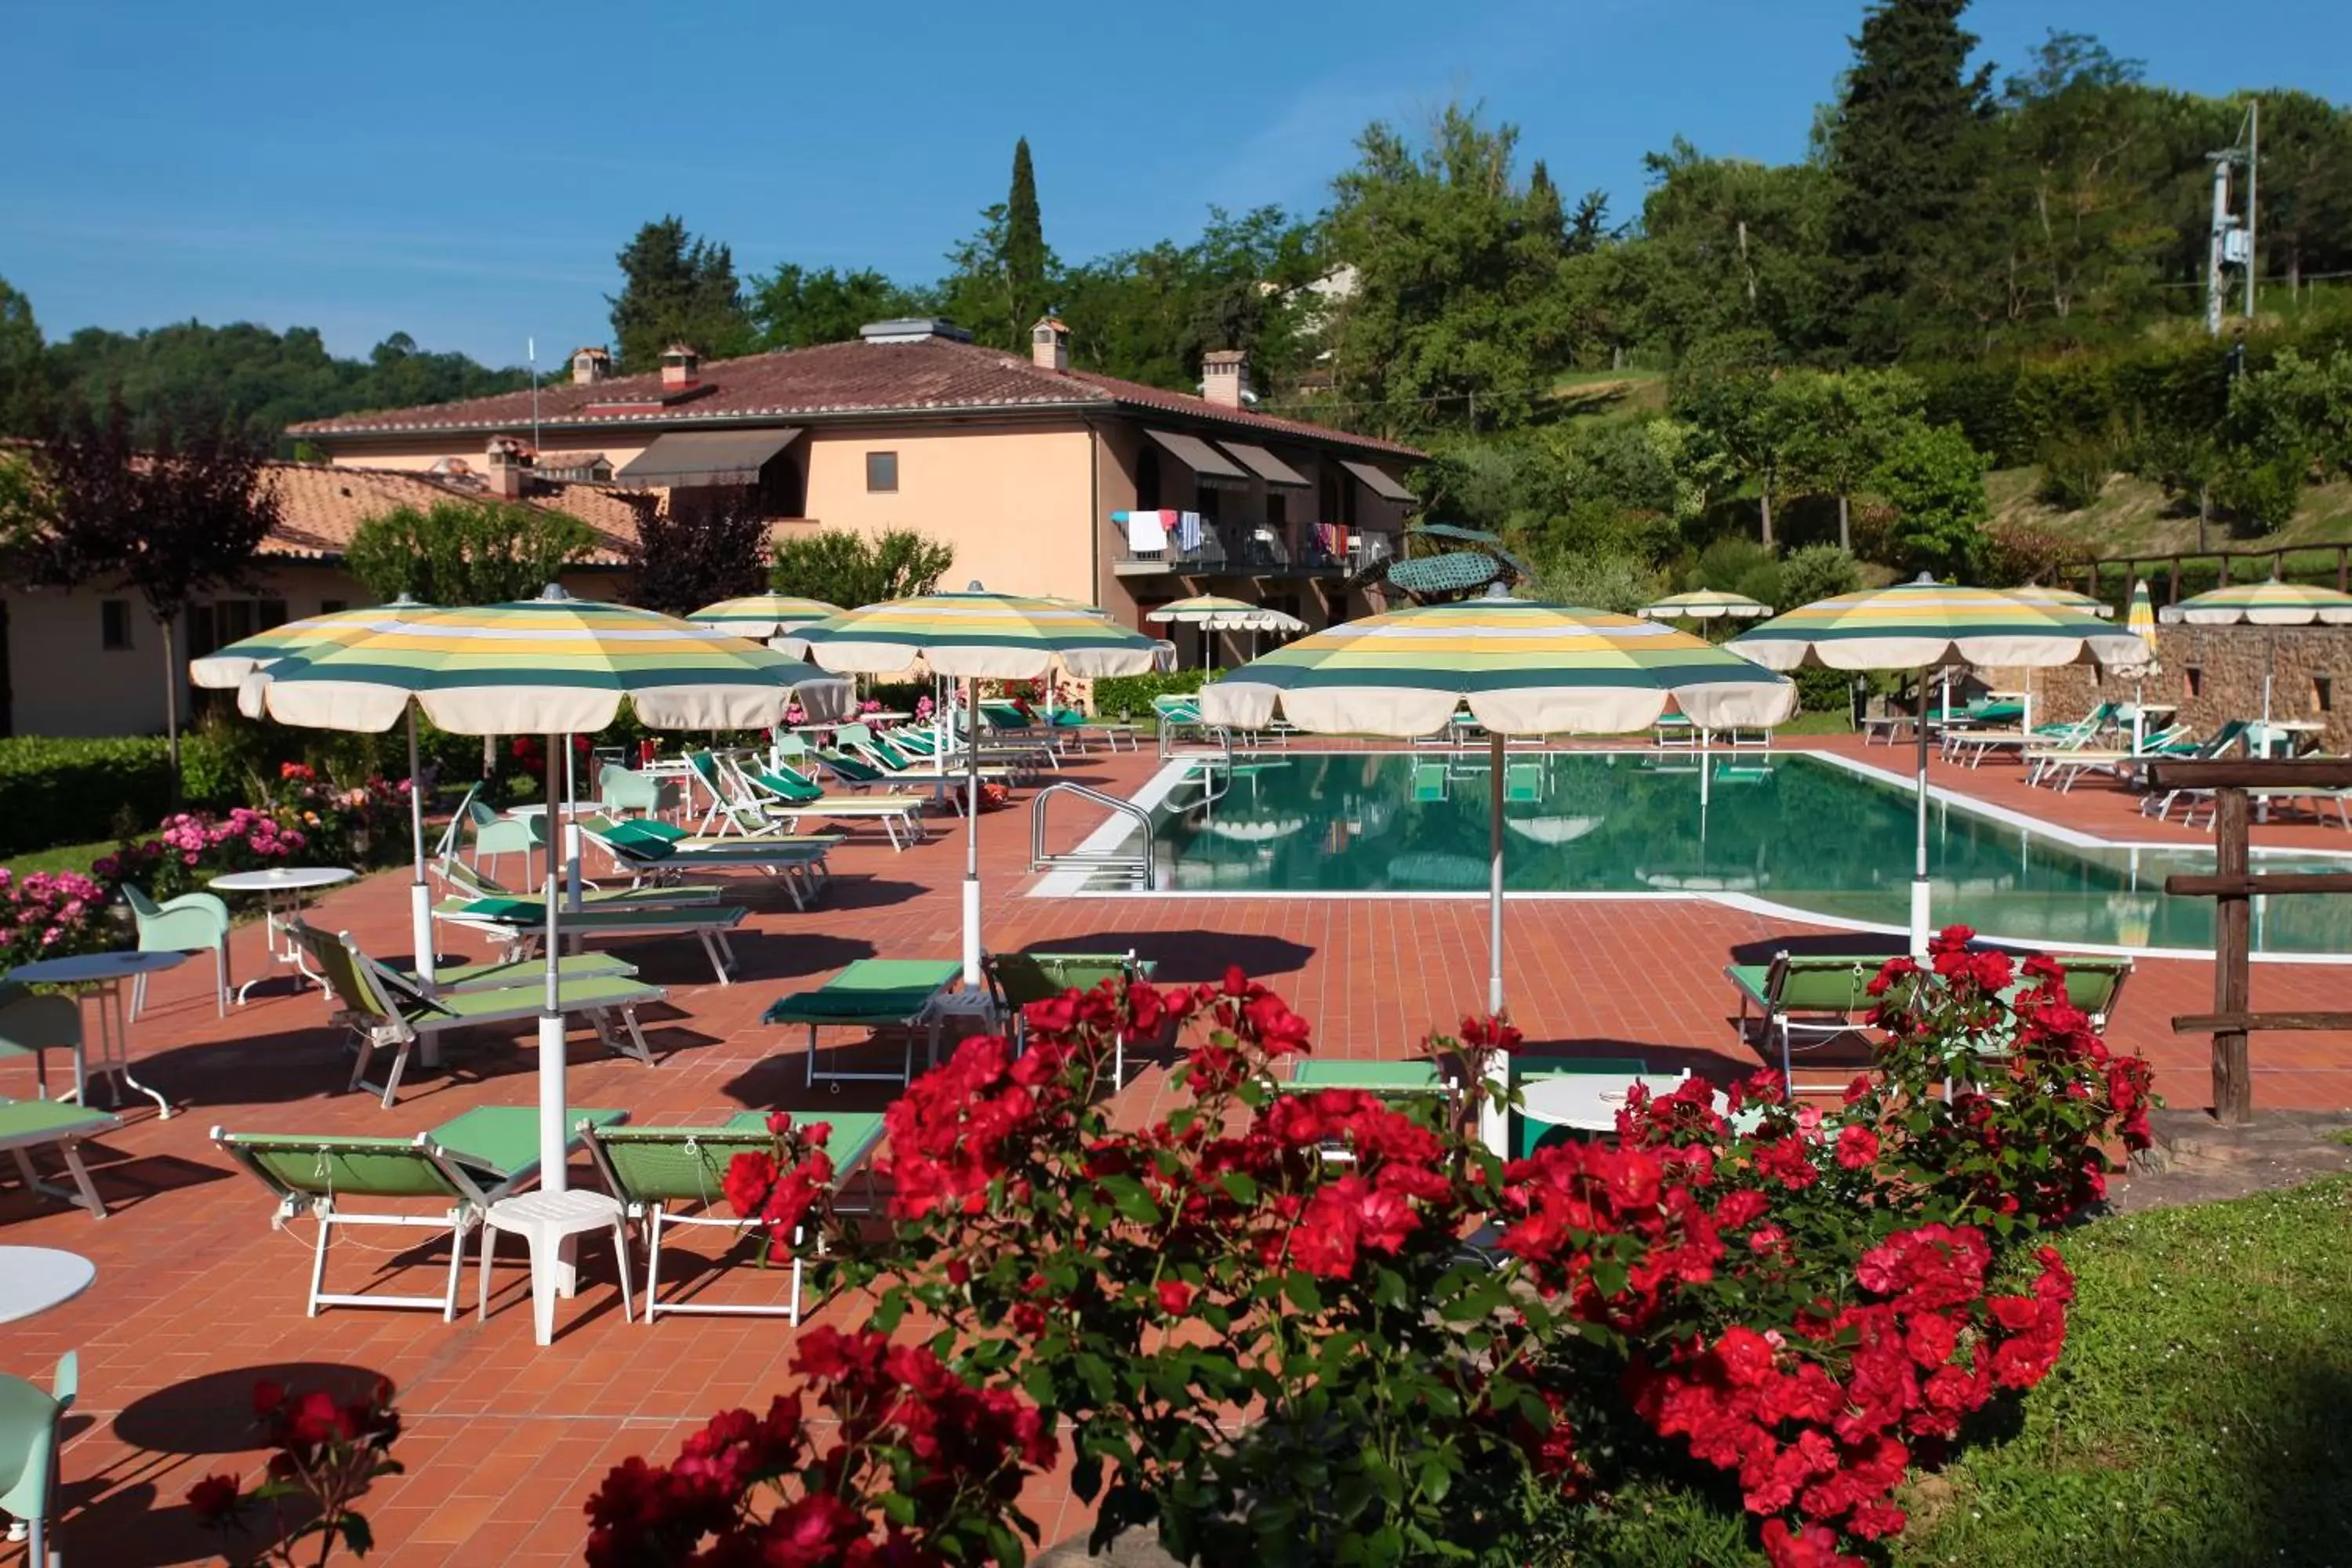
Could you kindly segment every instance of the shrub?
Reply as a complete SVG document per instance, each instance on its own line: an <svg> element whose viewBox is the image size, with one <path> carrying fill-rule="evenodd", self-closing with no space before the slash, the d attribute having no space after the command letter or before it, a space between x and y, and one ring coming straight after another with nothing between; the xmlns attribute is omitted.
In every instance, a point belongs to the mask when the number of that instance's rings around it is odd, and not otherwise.
<svg viewBox="0 0 2352 1568"><path fill-rule="evenodd" d="M2215 500L2230 519L2231 531L2238 537L2255 537L2283 531L2293 523L2309 469L2308 458L2299 452L2267 458L2242 452L2231 455L2222 465L2214 490Z"/></svg>
<svg viewBox="0 0 2352 1568"><path fill-rule="evenodd" d="M1800 697L1800 711L1836 713L1851 716L1853 689L1856 672L1807 666L1792 673Z"/></svg>
<svg viewBox="0 0 2352 1568"><path fill-rule="evenodd" d="M55 846L103 839L113 833L117 811L130 809L140 821L154 821L172 806L169 748L162 737L66 738L22 736L0 739L0 854L12 854Z"/></svg>
<svg viewBox="0 0 2352 1568"><path fill-rule="evenodd" d="M1208 671L1193 669L1122 677L1109 677L1095 680L1093 689L1094 712L1099 717L1115 717L1123 711L1131 715L1149 715L1154 698L1165 695L1188 695L1198 691L1210 677Z"/></svg>
<svg viewBox="0 0 2352 1568"><path fill-rule="evenodd" d="M1782 611L1840 595L1859 591L1863 585L1859 565L1852 552L1832 545L1812 545L1792 552L1780 565L1780 598L1772 602L1776 610Z"/></svg>
<svg viewBox="0 0 2352 1568"><path fill-rule="evenodd" d="M106 909L110 889L96 879L71 872L34 872L20 879L0 867L0 962L9 968L43 959L105 950L113 945L115 932Z"/></svg>
<svg viewBox="0 0 2352 1568"><path fill-rule="evenodd" d="M2043 447L2039 460L2041 472L2034 493L2042 504L2061 510L2081 511L2097 501L2119 459L2113 443L2100 438L2074 437L2053 440Z"/></svg>
<svg viewBox="0 0 2352 1568"><path fill-rule="evenodd" d="M804 1258L821 1250L880 1304L857 1331L811 1334L802 1367L843 1423L817 1453L793 1402L719 1415L669 1468L632 1458L609 1475L593 1508L595 1565L753 1561L761 1543L792 1541L807 1564L1012 1557L1020 1479L1059 1458L1050 1435L1066 1427L1075 1494L1096 1506L1095 1544L1146 1521L1179 1560L1273 1563L1525 1562L1544 1493L1604 1503L1666 1444L1730 1473L1776 1565L1860 1563L1848 1548L1905 1528L1894 1494L1911 1463L1948 1452L1977 1414L2042 1382L2063 1352L2073 1280L2045 1236L2103 1194L2108 1140L2147 1145L2147 1064L2109 1054L2043 958L2016 969L1951 927L1933 943L1930 966L1895 959L1871 983L1884 1042L1836 1107L1790 1104L1769 1069L1737 1088L1723 1109L1703 1081L1662 1099L1630 1093L1613 1141L1568 1142L1506 1163L1478 1134L1510 1098L1487 1085L1522 1040L1506 1022L1472 1018L1425 1053L1461 1090L1407 1110L1352 1089L1283 1095L1270 1087L1312 1043L1308 1024L1236 968L1220 986L1100 988L1030 1005L1024 1055L993 1036L969 1040L889 1109L888 1237L863 1241L831 1210L824 1129L778 1124L775 1151L737 1156L723 1184L735 1212ZM1100 1092L1116 1039L1146 1037L1190 1026L1177 1081L1185 1098L1141 1126L1114 1126ZM919 1323L921 1348L889 1339Z"/></svg>
<svg viewBox="0 0 2352 1568"><path fill-rule="evenodd" d="M2053 531L2028 523L2008 521L1994 523L1987 529L1982 568L1984 583L1993 586L2009 586L2033 582L2050 582L2056 568L2070 559L2079 559L2085 547Z"/></svg>
<svg viewBox="0 0 2352 1568"><path fill-rule="evenodd" d="M1617 553L1571 554L1552 563L1539 574L1531 587L1536 596L1545 601L1627 615L1661 595L1662 578L1639 557Z"/></svg>
<svg viewBox="0 0 2352 1568"><path fill-rule="evenodd" d="M1916 424L1894 445L1877 473L1875 486L1895 508L1894 542L1903 569L1948 575L1969 572L1984 546L1983 526L1990 513L1984 488L1985 461L1957 426L1932 426Z"/></svg>

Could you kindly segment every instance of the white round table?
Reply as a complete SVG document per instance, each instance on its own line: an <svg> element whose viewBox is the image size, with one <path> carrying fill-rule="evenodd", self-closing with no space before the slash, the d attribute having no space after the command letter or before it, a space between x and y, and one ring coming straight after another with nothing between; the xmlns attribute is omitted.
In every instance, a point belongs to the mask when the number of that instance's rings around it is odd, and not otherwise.
<svg viewBox="0 0 2352 1568"><path fill-rule="evenodd" d="M9 970L6 979L26 984L99 986L100 1046L95 1074L117 1079L154 1100L163 1118L173 1112L163 1095L139 1081L130 1069L127 1045L127 1019L123 1009L122 983L137 976L168 971L186 962L187 954L178 952L110 952L38 961ZM75 1047L75 1086L71 1096L88 1105L88 1080L92 1072L85 1037ZM120 1104L120 1084L110 1083L110 1104Z"/></svg>
<svg viewBox="0 0 2352 1568"><path fill-rule="evenodd" d="M55 1248L9 1246L0 1247L0 1324L26 1319L62 1304L82 1294L95 1279L96 1265L80 1255Z"/></svg>
<svg viewBox="0 0 2352 1568"><path fill-rule="evenodd" d="M1647 1088L1654 1099L1675 1093L1687 1080L1687 1075L1644 1074L1633 1079L1616 1073L1576 1073L1533 1080L1522 1085L1522 1113L1530 1121L1586 1131L1613 1132L1630 1085L1637 1082Z"/></svg>
<svg viewBox="0 0 2352 1568"><path fill-rule="evenodd" d="M311 970L301 946L290 937L289 923L300 915L308 897L320 889L353 879L357 873L348 868L319 867L285 867L260 870L228 873L211 879L208 886L221 892L258 892L265 900L266 938L270 959L294 967L299 973L324 990L330 989L324 978ZM241 1005L256 977L240 986L236 995Z"/></svg>

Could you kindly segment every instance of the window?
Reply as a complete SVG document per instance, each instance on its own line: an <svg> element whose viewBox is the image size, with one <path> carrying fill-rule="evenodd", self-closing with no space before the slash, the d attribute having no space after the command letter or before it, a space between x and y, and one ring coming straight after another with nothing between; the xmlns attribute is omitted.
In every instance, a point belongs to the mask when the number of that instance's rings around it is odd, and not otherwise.
<svg viewBox="0 0 2352 1568"><path fill-rule="evenodd" d="M1137 465L1137 506L1139 510L1151 510L1162 508L1161 474L1158 447L1148 443L1141 447Z"/></svg>
<svg viewBox="0 0 2352 1568"><path fill-rule="evenodd" d="M2313 710L2319 713L2332 712L2332 676L2314 676L2313 680Z"/></svg>
<svg viewBox="0 0 2352 1568"><path fill-rule="evenodd" d="M1279 531L1286 527L1287 520L1287 498L1284 493L1270 490L1266 498L1265 507L1266 520L1270 526Z"/></svg>
<svg viewBox="0 0 2352 1568"><path fill-rule="evenodd" d="M2192 700L2202 696L2203 673L2200 668L2191 666L2185 668L2186 696Z"/></svg>
<svg viewBox="0 0 2352 1568"><path fill-rule="evenodd" d="M108 599L100 602L102 648L109 651L127 650L132 648L130 607L128 600Z"/></svg>
<svg viewBox="0 0 2352 1568"><path fill-rule="evenodd" d="M870 492L896 492L898 488L898 454L894 451L870 451L866 455L866 489Z"/></svg>
<svg viewBox="0 0 2352 1568"><path fill-rule="evenodd" d="M341 613L348 608L347 601L341 599L321 599L320 614L328 615Z"/></svg>

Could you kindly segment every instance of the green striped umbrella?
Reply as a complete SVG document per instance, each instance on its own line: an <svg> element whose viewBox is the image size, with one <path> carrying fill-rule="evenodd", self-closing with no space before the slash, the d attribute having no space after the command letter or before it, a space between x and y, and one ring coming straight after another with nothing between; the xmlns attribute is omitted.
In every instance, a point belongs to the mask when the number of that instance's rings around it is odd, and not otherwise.
<svg viewBox="0 0 2352 1568"><path fill-rule="evenodd" d="M297 725L353 731L385 731L414 704L442 729L459 733L548 735L550 834L560 825L567 736L608 727L626 701L647 725L663 729L724 730L772 727L791 702L847 710L848 682L818 679L806 664L716 628L623 605L579 600L552 585L538 599L476 608L406 610L355 638L273 663L247 683L271 718ZM541 1181L552 1190L562 1187L566 1142L564 1019L558 1008L561 905L552 854L545 885L545 1008L539 1021ZM577 835L568 833L571 898L578 897Z"/></svg>
<svg viewBox="0 0 2352 1568"><path fill-rule="evenodd" d="M415 611L428 608L404 593L385 605L342 611L290 622L226 645L188 664L193 684L205 689L234 689L281 660L362 637ZM426 872L418 742L413 709L406 718L412 827L412 932L415 949L414 962L428 986L433 982L436 958Z"/></svg>
<svg viewBox="0 0 2352 1568"><path fill-rule="evenodd" d="M962 593L936 593L861 607L800 629L814 660L828 670L856 674L896 674L908 669L919 659L937 673L965 679L967 689L967 855L962 893L962 968L967 987L981 984L980 899L977 839L980 807L979 742L979 684L982 679L1035 679L1059 668L1087 679L1147 673L1159 663L1160 644L1118 626L1093 608L1021 595L989 593L975 581Z"/></svg>
<svg viewBox="0 0 2352 1568"><path fill-rule="evenodd" d="M2219 626L2245 624L2265 626L2352 624L2352 595L2331 589L2282 582L2274 577L2264 582L2231 584L2186 598L2164 612L2164 619L2195 625ZM2263 692L2263 721L2266 725L2271 719L2275 656L2275 637L2267 636L2265 673Z"/></svg>
<svg viewBox="0 0 2352 1568"><path fill-rule="evenodd" d="M693 611L687 618L747 638L768 641L771 647L793 658L803 658L806 647L791 635L797 627L842 613L841 607L818 599L772 594L730 598Z"/></svg>
<svg viewBox="0 0 2352 1568"><path fill-rule="evenodd" d="M1772 607L1746 595L1726 591L1706 589L1674 595L1641 607L1637 613L1644 618L1662 620L1685 619L1706 620L1720 618L1757 618L1771 616Z"/></svg>
<svg viewBox="0 0 2352 1568"><path fill-rule="evenodd" d="M1203 594L1159 605L1146 614L1145 619L1153 623L1194 625L1216 630L1303 632L1306 623L1283 612L1226 596Z"/></svg>
<svg viewBox="0 0 2352 1568"><path fill-rule="evenodd" d="M1202 710L1210 722L1255 731L1266 727L1277 707L1291 724L1312 732L1423 736L1445 727L1463 703L1489 732L1489 1011L1502 1014L1505 736L1625 732L1647 729L1674 703L1704 729L1775 725L1794 710L1794 684L1672 626L1618 614L1515 599L1498 588L1479 598L1409 607L1328 627L1263 657L1202 689Z"/></svg>
<svg viewBox="0 0 2352 1568"><path fill-rule="evenodd" d="M2145 730L2142 681L2158 671L2158 619L2147 581L2143 578L2134 583L2126 611L2126 629L2144 643L2144 652L2132 672L2136 682L2132 718L2133 752L2137 754L2144 748Z"/></svg>
<svg viewBox="0 0 2352 1568"><path fill-rule="evenodd" d="M2129 665L2144 657L2145 647L2136 636L2064 605L2032 603L1994 590L1941 584L1924 574L1912 583L1839 595L1791 610L1736 637L1725 647L1773 669L1792 670L1810 665L1846 670L1915 669L1920 671L1916 773L1916 840L1909 933L1915 952L1925 952L1929 927L1927 738L1926 698L1929 670L1956 664L2047 667L2078 663Z"/></svg>

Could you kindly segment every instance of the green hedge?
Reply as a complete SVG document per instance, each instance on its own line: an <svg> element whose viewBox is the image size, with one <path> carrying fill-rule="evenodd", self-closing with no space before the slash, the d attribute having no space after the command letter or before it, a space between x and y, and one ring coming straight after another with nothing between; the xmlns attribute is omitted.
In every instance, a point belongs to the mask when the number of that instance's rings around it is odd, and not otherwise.
<svg viewBox="0 0 2352 1568"><path fill-rule="evenodd" d="M115 836L119 816L144 828L160 820L171 807L169 750L163 737L68 738L26 736L0 739L0 856L68 844L103 840Z"/></svg>
<svg viewBox="0 0 2352 1568"><path fill-rule="evenodd" d="M1115 718L1123 710L1136 717L1149 717L1154 698L1165 695L1181 695L1197 692L1210 677L1207 671L1193 669L1163 674L1157 673L1139 676L1104 678L1093 682L1093 706L1097 717Z"/></svg>

